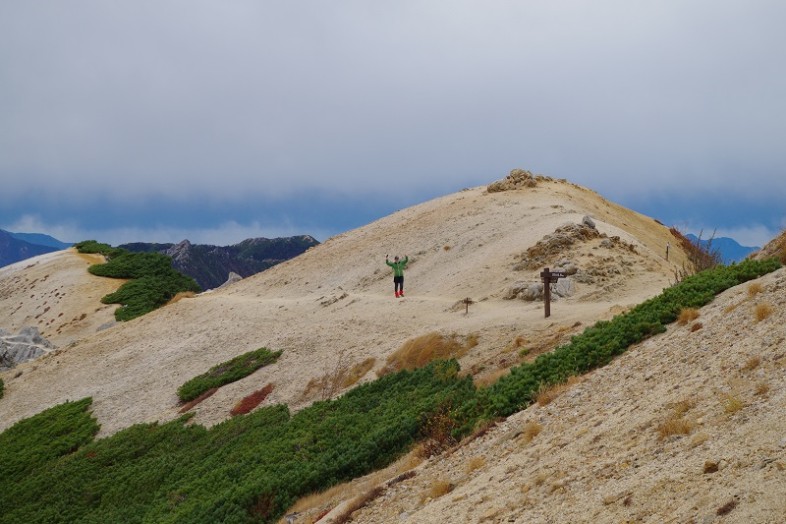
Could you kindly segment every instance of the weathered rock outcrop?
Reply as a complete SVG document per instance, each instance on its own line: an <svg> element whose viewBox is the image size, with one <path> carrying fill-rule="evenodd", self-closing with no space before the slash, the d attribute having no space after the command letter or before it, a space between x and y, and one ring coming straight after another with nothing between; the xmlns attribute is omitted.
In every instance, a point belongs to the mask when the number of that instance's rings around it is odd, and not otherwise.
<svg viewBox="0 0 786 524"><path fill-rule="evenodd" d="M49 341L42 337L37 327L24 327L17 335L13 335L4 329L0 329L0 369L5 369L13 367L19 363L35 359L55 348Z"/></svg>
<svg viewBox="0 0 786 524"><path fill-rule="evenodd" d="M554 179L541 175L533 175L530 171L519 169L513 169L505 179L491 183L487 187L487 191L490 193L536 187L539 182Z"/></svg>

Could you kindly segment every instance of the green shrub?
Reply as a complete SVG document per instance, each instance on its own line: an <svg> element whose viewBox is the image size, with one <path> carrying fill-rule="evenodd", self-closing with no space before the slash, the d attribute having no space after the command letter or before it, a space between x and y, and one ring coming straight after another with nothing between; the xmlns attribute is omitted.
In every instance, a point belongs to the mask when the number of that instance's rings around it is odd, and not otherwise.
<svg viewBox="0 0 786 524"><path fill-rule="evenodd" d="M2 399L4 394L4 382L1 378L0 380L0 399Z"/></svg>
<svg viewBox="0 0 786 524"><path fill-rule="evenodd" d="M261 367L274 363L281 356L281 351L272 352L265 347L246 353L213 367L205 373L195 377L182 385L177 392L181 401L186 402L191 401L210 389L219 387L246 377Z"/></svg>
<svg viewBox="0 0 786 524"><path fill-rule="evenodd" d="M107 244L98 242L94 240L87 240L75 244L74 246L80 253L91 254L101 254L110 259L125 252L125 250L121 248L114 248Z"/></svg>
<svg viewBox="0 0 786 524"><path fill-rule="evenodd" d="M90 240L76 244L78 251L85 253L101 253L108 257L107 263L91 265L88 270L91 274L111 278L130 279L116 291L103 297L102 302L106 304L118 304L122 305L115 312L115 318L119 321L126 321L143 315L164 305L178 293L186 291L199 292L200 288L192 278L181 274L172 268L170 257L157 253L132 253L120 248L116 248Z"/></svg>
<svg viewBox="0 0 786 524"><path fill-rule="evenodd" d="M75 402L67 402L24 420L18 422L0 434L0 481L5 485L11 485L33 474L45 474L50 463L72 452L93 439L99 428L98 424L86 413L93 400L88 398ZM0 507L10 507L1 504Z"/></svg>
<svg viewBox="0 0 786 524"><path fill-rule="evenodd" d="M80 401L80 410L59 406L22 423L25 433L13 428L0 436L0 465L15 464L12 474L0 470L0 523L141 522L226 523L275 522L297 498L384 467L407 451L423 431L422 424L445 406L460 406L475 394L470 377L458 378L458 363L442 361L417 370L397 373L358 387L338 399L316 403L291 416L286 406L264 407L246 415L238 416L210 428L184 424L185 418L165 424L138 424L107 438L85 443L84 430L95 424L86 409L90 400ZM47 426L74 428L64 445L52 450ZM50 421L41 425L43 415Z"/></svg>

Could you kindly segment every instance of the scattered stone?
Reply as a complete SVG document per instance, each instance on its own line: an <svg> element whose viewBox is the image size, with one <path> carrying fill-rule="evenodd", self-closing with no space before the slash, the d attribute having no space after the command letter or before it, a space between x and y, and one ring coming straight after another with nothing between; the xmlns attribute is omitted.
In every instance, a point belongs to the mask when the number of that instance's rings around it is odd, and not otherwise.
<svg viewBox="0 0 786 524"><path fill-rule="evenodd" d="M582 220L582 224L593 229L596 229L596 225L592 218L588 216L584 216Z"/></svg>

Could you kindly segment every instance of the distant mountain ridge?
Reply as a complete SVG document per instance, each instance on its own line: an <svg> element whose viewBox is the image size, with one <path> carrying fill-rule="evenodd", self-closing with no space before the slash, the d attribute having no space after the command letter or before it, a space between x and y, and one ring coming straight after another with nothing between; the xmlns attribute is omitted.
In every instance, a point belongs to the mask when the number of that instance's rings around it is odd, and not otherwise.
<svg viewBox="0 0 786 524"><path fill-rule="evenodd" d="M180 272L193 278L204 290L216 288L226 282L231 271L245 278L294 257L319 244L317 240L308 235L270 239L264 238L251 238L230 246L222 246L193 244L186 239L177 244L167 243L130 243L117 246L133 252L156 252L164 254L172 258L174 268Z"/></svg>
<svg viewBox="0 0 786 524"><path fill-rule="evenodd" d="M38 233L9 233L15 238L31 244L51 247L57 250L66 249L74 245L71 243L63 242L49 235Z"/></svg>
<svg viewBox="0 0 786 524"><path fill-rule="evenodd" d="M726 237L708 239L701 239L701 246L706 247L711 241L711 250L719 253L724 264L729 264L735 262L739 262L743 260L750 254L762 248L759 246L743 246L733 239ZM695 243L699 240L697 236L693 234L686 234L686 238Z"/></svg>
<svg viewBox="0 0 786 524"><path fill-rule="evenodd" d="M46 235L40 235L40 237L47 237L47 244L43 244L32 240L39 240L39 235L33 235L13 233L0 229L0 267L12 264L39 255L63 249L62 247L56 247L51 245L51 241L60 242ZM26 237L31 240L25 240Z"/></svg>

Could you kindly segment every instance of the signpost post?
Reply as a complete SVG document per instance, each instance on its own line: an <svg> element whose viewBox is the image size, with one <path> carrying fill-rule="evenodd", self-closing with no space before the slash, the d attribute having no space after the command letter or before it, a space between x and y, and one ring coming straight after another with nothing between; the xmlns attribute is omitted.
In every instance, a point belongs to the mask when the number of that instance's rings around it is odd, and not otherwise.
<svg viewBox="0 0 786 524"><path fill-rule="evenodd" d="M550 271L549 268L545 268L540 274L543 281L544 289L544 302L545 316L546 318L550 316L550 311L551 291L550 284L557 283L559 278L564 278L568 276L565 271Z"/></svg>

